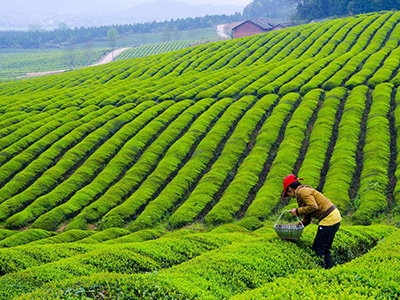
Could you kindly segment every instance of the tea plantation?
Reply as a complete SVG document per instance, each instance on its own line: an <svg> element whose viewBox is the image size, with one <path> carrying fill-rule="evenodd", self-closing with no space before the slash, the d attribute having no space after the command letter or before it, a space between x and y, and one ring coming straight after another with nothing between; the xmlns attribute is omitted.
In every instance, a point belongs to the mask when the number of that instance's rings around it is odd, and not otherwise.
<svg viewBox="0 0 400 300"><path fill-rule="evenodd" d="M400 146L400 12L380 12L284 29L260 35L192 47L167 53L125 60L50 76L0 83L0 299L398 299L400 295L400 157L397 150ZM298 203L281 201L282 181L290 173L299 174L304 183L320 190L341 210L344 220L332 246L335 268L324 270L310 249L317 229L315 225L307 226L299 243L280 241L272 227L281 210L296 207Z"/></svg>

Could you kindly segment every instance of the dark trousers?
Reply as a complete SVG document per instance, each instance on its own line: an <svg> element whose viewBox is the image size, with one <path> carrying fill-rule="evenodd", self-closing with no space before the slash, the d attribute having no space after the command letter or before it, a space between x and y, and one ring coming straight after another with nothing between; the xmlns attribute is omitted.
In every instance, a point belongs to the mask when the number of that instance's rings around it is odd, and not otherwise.
<svg viewBox="0 0 400 300"><path fill-rule="evenodd" d="M315 252L317 256L324 259L324 269L328 269L332 267L331 254L330 250L336 233L339 230L340 222L336 224L331 226L318 226L318 231L313 244L312 248Z"/></svg>

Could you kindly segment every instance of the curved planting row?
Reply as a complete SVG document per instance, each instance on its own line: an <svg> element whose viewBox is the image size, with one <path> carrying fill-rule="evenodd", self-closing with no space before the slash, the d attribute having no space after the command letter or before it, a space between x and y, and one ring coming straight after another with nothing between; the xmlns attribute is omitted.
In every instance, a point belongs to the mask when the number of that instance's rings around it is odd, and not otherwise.
<svg viewBox="0 0 400 300"><path fill-rule="evenodd" d="M343 212L348 211L352 204L350 197L349 192L352 187L353 179L355 175L357 162L356 159L356 153L360 138L362 118L366 107L368 88L365 86L359 86L350 92L345 104L343 114L339 126L337 140L334 147L330 161L325 183L323 187L323 192L325 196L332 200L339 209Z"/></svg>
<svg viewBox="0 0 400 300"><path fill-rule="evenodd" d="M9 146L4 152L10 154L10 160L4 163L0 168L0 177L1 185L5 185L15 174L20 172L34 160L36 160L38 157L55 143L62 139L77 127L90 121L106 112L108 110L99 110L95 107L88 107L78 111L74 112L62 118L53 121L42 127L51 132L42 137L39 132L35 132L35 137L38 137L37 141L32 144L27 148L23 150L18 148L19 144L16 148L21 151L12 158L11 157L12 152ZM2 158L7 159L6 154Z"/></svg>
<svg viewBox="0 0 400 300"><path fill-rule="evenodd" d="M223 223L233 222L239 212L247 203L249 197L261 180L262 174L265 170L268 159L272 156L271 153L272 149L276 143L279 143L278 138L284 128L288 117L298 104L300 99L296 94L290 94L281 98L279 102L258 132L254 146L239 167L232 181L226 189L216 205L215 204L205 218L205 222L209 224L216 225ZM177 223L173 214L169 221L173 227L177 227Z"/></svg>
<svg viewBox="0 0 400 300"><path fill-rule="evenodd" d="M284 175L294 169L297 159L301 155L300 150L306 134L307 127L312 125L312 120L318 111L318 107L323 99L323 90L314 90L305 95L292 117L287 126L283 140L276 155L276 157L272 164L269 172L263 185L259 190L254 200L250 205L246 213L246 217L251 217L266 218L279 202L282 186L282 179Z"/></svg>
<svg viewBox="0 0 400 300"><path fill-rule="evenodd" d="M188 189L188 175L196 170L196 174L203 174L204 170L194 168L190 162L178 172L177 176L164 189L157 198L150 202L143 211L129 227L134 230L146 227L151 227L167 217L180 202L184 201L174 213L175 222L180 226L190 224L208 207L212 207L214 202L218 201L217 195L222 193L223 189L229 184L229 179L246 154L251 138L255 131L258 124L263 122L266 117L268 112L274 104L277 99L277 95L272 95L259 100L252 108L247 111L238 123L234 131L225 144L223 149L213 164L205 173L197 183L192 192L187 196L188 193L191 189L191 184Z"/></svg>
<svg viewBox="0 0 400 300"><path fill-rule="evenodd" d="M388 174L391 149L389 123L388 117L390 110L390 106L393 89L392 84L381 84L376 87L372 94L372 105L368 117L364 150L363 163L363 167L360 179L359 196L359 207L353 216L355 221L362 224L371 224L373 218L380 212L384 211L388 206L386 192L388 188L389 180Z"/></svg>
<svg viewBox="0 0 400 300"><path fill-rule="evenodd" d="M84 209L67 227L67 229L76 228L86 228L88 224L96 221L106 215L102 222L102 227L110 227L123 226L123 216L131 217L128 209L130 205L140 208L144 203L135 204L136 200L136 195L140 195L144 199L148 199L149 193L155 193L159 191L160 187L178 168L180 163L185 161L187 156L193 149L202 137L213 125L216 120L233 101L231 98L217 103L212 106L193 123L185 134L164 153L162 158L156 167L152 167L153 163L151 155L147 160L141 161L137 168L133 167L131 172L129 171L124 178L122 178L121 183L110 189L100 198ZM138 172L143 168L146 172L142 173ZM143 189L148 191L142 194ZM118 207L121 203L123 205Z"/></svg>
<svg viewBox="0 0 400 300"><path fill-rule="evenodd" d="M69 264L80 262L82 267L75 277L70 274L63 275L71 279L43 285L44 281L50 281L40 267L35 268L36 279L29 270L4 276L1 280L6 287L19 285L19 289L12 287L11 294L16 295L33 290L28 285L40 287L38 291L24 295L17 299L26 299L33 298L48 299L52 298L65 299L76 297L78 293L82 297L96 298L105 293L110 297L125 299L133 298L144 299L162 299L166 298L183 299L227 299L247 291L251 296L251 290L283 282L288 278L318 281L320 290L325 289L324 283L329 283L329 273L340 275L340 270L346 270L346 265L327 271L321 270L315 257L307 250L309 244L299 247L295 244L261 237L257 239L241 234L236 234L240 238L245 238L240 242L224 243L224 247L214 247L215 251L207 251L194 249L193 253L199 255L174 267L146 274L95 274L88 277L78 276L88 273L87 268L89 266L98 271L105 268L96 264L99 251L93 251L78 258L63 260L60 265L62 270ZM372 251L378 253L369 260L369 254L364 258L356 260L348 265L368 265L382 253L387 258L394 254L392 261L396 259L395 251L397 247L390 249L398 240L396 233L386 227L365 229L348 227L338 233L337 244L332 248L336 258L345 262L361 254L359 248L371 249L378 240L390 235L388 243L382 243ZM146 260L142 257L120 252L112 254L107 258L108 268L119 273L129 273L157 268L156 255L150 256L153 260ZM121 266L116 259L136 261L136 270ZM182 250L187 256L194 244L189 242L184 250L175 242L176 251ZM292 286L283 291L298 293ZM393 277L398 266L390 267ZM324 279L318 280L317 273L325 275ZM181 254L176 258L180 262L184 261ZM390 285L385 286L384 292L390 290ZM349 275L348 280L359 280ZM165 247L169 250L171 243L166 243ZM148 262L148 268L143 267L144 262ZM312 234L306 234L312 242ZM386 282L397 282L394 278ZM155 247L154 252L160 251ZM165 254L158 258L165 258ZM166 266L171 264L168 260ZM254 290L255 294L260 290Z"/></svg>
<svg viewBox="0 0 400 300"><path fill-rule="evenodd" d="M4 219L21 210L34 201L39 197L52 190L59 182L64 180L72 172L85 161L86 157L102 145L104 147L104 143L109 138L117 131L125 124L133 119L142 112L155 104L150 102L139 106L131 111L120 108L118 108L120 116L108 122L103 126L92 132L80 143L67 152L56 164L45 172L34 182L29 181L30 186L21 193L9 198L0 205L0 219ZM153 115L142 121L145 122L155 116ZM102 166L96 163L93 167L98 168ZM82 180L89 179L83 175ZM110 155L106 150L106 158ZM161 109L155 106L155 110ZM124 138L129 138L129 136Z"/></svg>
<svg viewBox="0 0 400 300"><path fill-rule="evenodd" d="M355 71L350 71L349 66L356 64L352 61L362 62L361 56L364 57L370 54L373 50L377 50L385 40L385 35L392 27L388 25L387 19L392 14L386 14L377 19L372 23L364 22L355 28L362 30L360 35L356 36L351 32L347 37L348 44L339 44L333 53L325 58L314 63L310 67L306 69L297 77L292 82L285 85L280 89L280 94L298 88L303 92L307 91L318 86L328 89L340 86L344 79L340 76L347 76ZM364 27L367 23L369 27ZM374 48L370 45L376 45Z"/></svg>
<svg viewBox="0 0 400 300"><path fill-rule="evenodd" d="M374 82L369 80L384 63L386 59L390 59L390 55L396 50L399 51L400 33L400 24L397 23L387 39L388 39L384 47L383 47L378 51L373 51L376 49L372 49L371 53L374 53L367 58L362 68L362 70L352 76L344 85L351 88L363 84L366 82L369 84ZM384 25L390 29L389 24L392 23L396 23L398 20L390 18ZM386 69L385 71L389 73L389 79L392 72Z"/></svg>
<svg viewBox="0 0 400 300"><path fill-rule="evenodd" d="M341 118L341 106L346 102L347 92L345 88L336 88L325 94L324 98L324 102L318 113L317 119L310 135L309 145L302 164L298 173L300 177L306 177L304 183L313 187L318 187L320 183L323 169L326 164L331 163L326 161L330 145L335 139L334 127L336 122L339 122Z"/></svg>
<svg viewBox="0 0 400 300"><path fill-rule="evenodd" d="M65 220L70 216L75 214L104 194L106 190L116 183L130 168L134 164L149 145L154 141L156 136L166 128L179 114L186 115L185 110L193 103L189 101L183 101L173 105L167 109L162 114L151 121L124 144L116 154L98 174L96 177L92 178L91 182L76 191L74 195L61 205L48 212L43 214L32 224L32 228L40 228L50 230L55 230ZM121 129L125 133L130 129L132 122L130 124ZM85 163L93 159L90 156ZM184 129L187 124L183 124L182 129ZM166 143L174 143L171 140Z"/></svg>
<svg viewBox="0 0 400 300"><path fill-rule="evenodd" d="M97 175L103 171L110 161L132 137L136 135L141 130L152 120L161 113L168 109L174 103L166 101L149 109L137 117L137 112L128 112L120 116L124 119L125 125L117 132L112 135L108 140L83 162L84 163L70 175L67 179L60 183L52 190L46 194L36 199L27 207L22 211L15 214L7 219L5 226L7 228L20 228L27 225L52 208L64 202L68 199L80 189L90 183ZM97 192L95 190L90 192Z"/></svg>
<svg viewBox="0 0 400 300"><path fill-rule="evenodd" d="M74 129L68 134L50 146L50 148L29 164L24 168L18 170L18 176L15 177L2 187L0 195L0 203L20 192L31 184L36 179L40 177L43 173L57 162L59 158L66 154L73 147L78 144L82 147L84 144L80 144L87 136L110 120L116 117L122 112L120 108L106 107L95 112L99 114L98 117Z"/></svg>
<svg viewBox="0 0 400 300"><path fill-rule="evenodd" d="M245 112L253 106L256 99L253 97L247 97L239 100L230 106L219 119L212 128L202 139L195 149L193 145L192 131L189 135L185 136L171 147L157 167L154 171L146 180L124 203L108 212L103 219L103 222L117 222L118 226L121 226L121 221L128 221L136 218L149 202L161 195L169 184L173 185L176 181L185 180L177 186L184 186L183 192L187 192L193 184L198 180L198 176L202 174L207 166L219 151L221 146L223 146L224 138L230 134ZM177 191L182 194L182 188ZM167 202L166 205L171 205Z"/></svg>
<svg viewBox="0 0 400 300"><path fill-rule="evenodd" d="M350 60L346 62L343 68L338 71L334 76L324 83L324 86L328 88L340 85L348 79L350 75L354 74L359 68L363 66L365 61L371 54L375 53L382 48L382 47L387 40L391 33L393 33L394 26L399 20L398 14L394 14L391 18L387 19L384 14L380 19L381 23L377 22L373 24L377 31L372 32L370 37L365 42L364 48L357 51L350 52L346 55L352 55Z"/></svg>
<svg viewBox="0 0 400 300"><path fill-rule="evenodd" d="M73 250L66 253L66 259L56 255L52 255L48 263L39 259L31 259L35 267L17 272L5 275L0 278L0 299L7 299L11 296L15 297L24 293L30 292L48 282L81 276L94 274L100 272L135 273L152 271L170 267L181 263L208 252L239 241L250 241L257 238L247 234L236 235L201 234L189 236L165 238L141 243L123 244L115 246L108 246L95 249L91 245L87 245L85 250L81 251L84 254L78 255L74 255ZM46 251L50 246L42 246ZM14 261L21 259L21 254Z"/></svg>
<svg viewBox="0 0 400 300"><path fill-rule="evenodd" d="M128 59L147 56L162 53L178 50L188 47L197 42L194 40L184 40L182 41L177 41L162 43L152 44L135 47L131 49L125 51L116 58L117 60Z"/></svg>

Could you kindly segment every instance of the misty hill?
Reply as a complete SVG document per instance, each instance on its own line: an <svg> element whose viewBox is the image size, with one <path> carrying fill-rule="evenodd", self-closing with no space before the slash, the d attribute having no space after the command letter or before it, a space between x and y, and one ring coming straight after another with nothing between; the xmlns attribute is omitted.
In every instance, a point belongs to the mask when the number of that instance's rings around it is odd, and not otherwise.
<svg viewBox="0 0 400 300"><path fill-rule="evenodd" d="M109 1L101 0L97 1L89 0L84 1L72 0L67 2L58 0L53 1L43 0L39 0L34 3L22 3L22 0L18 0L6 5L8 6L0 12L0 29L17 29L22 30L26 29L33 24L39 25L42 29L55 29L60 22L66 23L70 28L85 26L85 27L145 22L161 21L179 18L198 17L207 15L226 14L232 14L243 11L243 7L231 5L225 5L221 6L213 5L195 5L172 1L163 1L149 2L137 5L132 4L132 1L121 0L113 1L111 7Z"/></svg>
<svg viewBox="0 0 400 300"><path fill-rule="evenodd" d="M242 12L243 7L231 5L218 5L220 6L206 4L200 5L194 5L173 1L158 1L156 2L148 3L136 6L130 9L108 15L114 18L120 17L123 18L129 18L136 22L147 22L155 20L161 21L172 19L191 17L199 17L207 15L224 14L233 14L236 12Z"/></svg>

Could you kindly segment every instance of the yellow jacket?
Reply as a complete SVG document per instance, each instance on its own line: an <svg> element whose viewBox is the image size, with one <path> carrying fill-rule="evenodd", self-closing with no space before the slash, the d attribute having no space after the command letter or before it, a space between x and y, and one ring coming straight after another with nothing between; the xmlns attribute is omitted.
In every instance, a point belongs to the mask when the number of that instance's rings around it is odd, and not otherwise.
<svg viewBox="0 0 400 300"><path fill-rule="evenodd" d="M299 207L296 210L297 215L303 215L302 223L306 226L311 223L312 218L316 218L320 221L329 216L330 223L326 224L322 224L328 226L333 225L341 221L341 217L339 212L332 202L321 193L315 189L305 185L301 185L296 189L295 194L297 201ZM331 217L332 213L334 217Z"/></svg>

